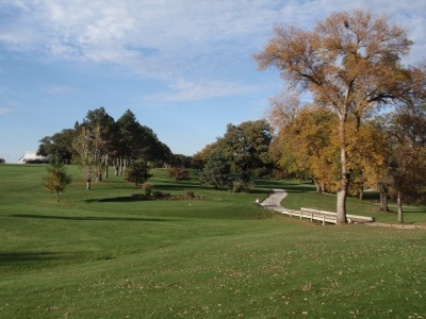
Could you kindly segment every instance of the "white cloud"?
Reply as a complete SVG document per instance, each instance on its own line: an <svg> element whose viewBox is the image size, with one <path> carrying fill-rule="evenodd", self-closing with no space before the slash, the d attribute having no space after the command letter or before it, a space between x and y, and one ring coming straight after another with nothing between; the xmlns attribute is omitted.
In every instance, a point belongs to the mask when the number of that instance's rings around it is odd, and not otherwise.
<svg viewBox="0 0 426 319"><path fill-rule="evenodd" d="M201 100L230 95L236 95L249 94L257 91L258 88L251 86L245 86L237 83L213 81L211 82L196 83L180 80L169 86L173 92L169 93L153 94L145 97L146 100L161 102L185 102Z"/></svg>
<svg viewBox="0 0 426 319"><path fill-rule="evenodd" d="M0 107L0 116L3 115L7 114L8 113L12 112L12 109L10 108Z"/></svg>
<svg viewBox="0 0 426 319"><path fill-rule="evenodd" d="M64 85L50 85L52 86L48 86L41 88L45 91L51 94L58 95L67 95L71 94L74 90L72 87Z"/></svg>
<svg viewBox="0 0 426 319"><path fill-rule="evenodd" d="M201 81L211 82L219 76L204 72L201 76L197 70L204 69L221 71L250 59L253 53L260 51L267 40L275 23L295 24L299 27L311 28L317 20L339 10L351 10L357 8L370 9L374 12L388 14L393 22L407 27L410 35L416 43L410 58L412 62L420 61L423 57L426 44L424 33L426 26L425 14L426 4L423 0L413 0L409 2L384 0L363 0L348 2L337 0L263 0L256 1L238 0L195 1L191 0L121 0L80 0L66 1L32 0L23 1L5 0L0 3L0 17L0 43L12 50L40 52L44 55L55 59L119 65L142 76L153 77L169 82L176 77L186 79L190 82ZM220 81L235 81L235 78Z"/></svg>

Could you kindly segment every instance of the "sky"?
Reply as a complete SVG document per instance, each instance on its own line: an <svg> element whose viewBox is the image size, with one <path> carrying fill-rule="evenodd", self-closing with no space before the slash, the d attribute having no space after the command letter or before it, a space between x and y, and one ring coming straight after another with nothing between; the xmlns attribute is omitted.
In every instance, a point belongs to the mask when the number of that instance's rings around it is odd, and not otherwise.
<svg viewBox="0 0 426 319"><path fill-rule="evenodd" d="M409 55L403 59L404 64L415 65L425 60L426 47L426 1L360 0L352 1L330 0L84 0L0 0L0 157L13 164L27 151L37 151L40 139L74 126L76 121L81 122L88 112L102 106L116 120L129 108L140 123L151 128L162 142L169 146L173 153L191 156L224 134L228 123L238 124L264 118L269 107L269 99L280 93L285 84L276 70L258 71L253 56L264 48L276 24L289 24L309 30L320 20L337 11L360 9L368 10L377 15L386 14L391 22L405 28L414 44Z"/></svg>

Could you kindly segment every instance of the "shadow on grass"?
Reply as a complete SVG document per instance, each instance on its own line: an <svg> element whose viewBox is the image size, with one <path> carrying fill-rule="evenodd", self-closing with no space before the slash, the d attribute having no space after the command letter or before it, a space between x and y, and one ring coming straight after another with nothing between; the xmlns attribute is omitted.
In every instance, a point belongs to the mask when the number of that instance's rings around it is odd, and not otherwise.
<svg viewBox="0 0 426 319"><path fill-rule="evenodd" d="M283 185L283 188L289 193L311 192L315 192L315 186L310 183L287 183Z"/></svg>
<svg viewBox="0 0 426 319"><path fill-rule="evenodd" d="M0 265L8 263L22 262L33 261L41 261L48 260L59 259L62 254L61 253L49 252L21 252L17 253L11 252L0 252Z"/></svg>
<svg viewBox="0 0 426 319"><path fill-rule="evenodd" d="M257 187L274 188L282 188L284 187L284 183L280 180L265 180L261 179L263 180L254 180L254 182Z"/></svg>
<svg viewBox="0 0 426 319"><path fill-rule="evenodd" d="M178 190L178 191L193 190L193 189L198 190L206 190L213 189L213 187L212 186L200 185L201 184L187 182L187 183L182 182L178 183L174 182L169 182L165 181L167 182L162 182L162 184L157 186L158 185L154 185L154 190L158 190L160 191L165 190L169 190L173 191Z"/></svg>
<svg viewBox="0 0 426 319"><path fill-rule="evenodd" d="M85 201L86 203L101 202L129 202L144 201L148 201L152 200L150 199L145 196L141 194L134 194L129 196L113 197L109 198L91 199L86 199Z"/></svg>
<svg viewBox="0 0 426 319"><path fill-rule="evenodd" d="M77 217L63 216L41 215L31 215L20 214L16 215L11 215L10 217L20 218L37 219L54 219L63 220L86 221L124 221L133 222L137 221L142 222L158 222L171 221L171 219L149 218L137 218L115 217Z"/></svg>

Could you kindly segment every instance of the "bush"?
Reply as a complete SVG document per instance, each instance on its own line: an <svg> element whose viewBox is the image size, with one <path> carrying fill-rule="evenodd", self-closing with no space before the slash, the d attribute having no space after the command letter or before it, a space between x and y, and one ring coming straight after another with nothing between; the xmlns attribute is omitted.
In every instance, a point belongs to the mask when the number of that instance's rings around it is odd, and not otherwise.
<svg viewBox="0 0 426 319"><path fill-rule="evenodd" d="M180 168L176 167L175 168L171 168L169 171L170 176L173 180L177 181L190 180L190 175L188 170L184 168Z"/></svg>
<svg viewBox="0 0 426 319"><path fill-rule="evenodd" d="M137 160L139 161L136 161L130 166L126 170L124 179L129 182L134 182L136 186L145 182L146 182L146 180L152 176L149 172L149 167L146 163L146 162L142 160Z"/></svg>
<svg viewBox="0 0 426 319"><path fill-rule="evenodd" d="M254 184L250 182L237 181L233 183L233 186L232 191L235 193L249 193L253 190Z"/></svg>
<svg viewBox="0 0 426 319"><path fill-rule="evenodd" d="M165 198L170 197L170 194L169 193L165 193L160 191L154 191L153 194L154 197L157 198Z"/></svg>
<svg viewBox="0 0 426 319"><path fill-rule="evenodd" d="M142 189L144 189L145 196L149 197L151 195L153 186L151 183L147 182L146 182L142 184Z"/></svg>

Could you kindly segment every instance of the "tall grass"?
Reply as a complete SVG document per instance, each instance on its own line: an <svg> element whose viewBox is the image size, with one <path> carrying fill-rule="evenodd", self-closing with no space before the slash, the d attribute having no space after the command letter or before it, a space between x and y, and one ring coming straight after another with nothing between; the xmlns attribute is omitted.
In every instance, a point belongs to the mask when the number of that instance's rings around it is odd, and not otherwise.
<svg viewBox="0 0 426 319"><path fill-rule="evenodd" d="M320 225L276 215L253 204L254 200L266 195L270 188L287 188L289 194L283 205L326 205L326 197L308 202L308 198L316 198L307 185L299 185L277 181L259 180L253 194L234 194L200 186L195 179L177 184L169 179L165 170L156 170L152 179L155 189L173 194L184 194L189 191L208 199L191 200L134 201L131 196L142 191L114 176L107 181L94 185L92 191L86 191L77 167L68 167L75 182L68 187L58 203L53 195L44 192L40 183L46 171L41 166L0 166L0 318L417 318L426 317L425 303L426 291L426 232L375 228L354 225L341 227Z"/></svg>

